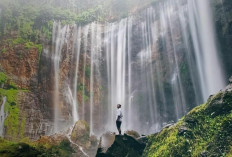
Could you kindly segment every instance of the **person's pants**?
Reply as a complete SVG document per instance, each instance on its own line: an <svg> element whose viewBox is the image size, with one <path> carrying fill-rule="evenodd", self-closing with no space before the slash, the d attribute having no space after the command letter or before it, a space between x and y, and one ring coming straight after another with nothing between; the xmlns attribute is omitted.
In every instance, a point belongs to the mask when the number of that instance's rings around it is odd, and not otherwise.
<svg viewBox="0 0 232 157"><path fill-rule="evenodd" d="M120 121L116 121L116 125L118 130L120 129L121 125L122 122Z"/></svg>

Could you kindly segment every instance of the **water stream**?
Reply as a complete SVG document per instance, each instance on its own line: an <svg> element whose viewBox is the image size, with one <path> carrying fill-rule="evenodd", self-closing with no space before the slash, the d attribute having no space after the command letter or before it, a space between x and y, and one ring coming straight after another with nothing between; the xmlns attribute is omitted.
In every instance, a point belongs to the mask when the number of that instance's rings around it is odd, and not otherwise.
<svg viewBox="0 0 232 157"><path fill-rule="evenodd" d="M4 110L6 101L6 97L3 97L3 101L1 105L0 112L0 136L3 136L4 130L4 122L7 116L7 114Z"/></svg>

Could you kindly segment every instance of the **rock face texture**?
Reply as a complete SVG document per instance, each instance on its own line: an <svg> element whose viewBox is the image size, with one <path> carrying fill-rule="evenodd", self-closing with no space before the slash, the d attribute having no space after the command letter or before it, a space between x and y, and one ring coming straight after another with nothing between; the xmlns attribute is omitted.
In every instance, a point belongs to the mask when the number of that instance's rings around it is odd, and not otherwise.
<svg viewBox="0 0 232 157"><path fill-rule="evenodd" d="M96 157L134 157L138 157L142 156L144 148L145 148L146 145L145 140L140 139L142 138L136 139L133 137L126 134L122 135L116 135L104 134L101 138L99 146ZM146 138L145 136L144 138Z"/></svg>

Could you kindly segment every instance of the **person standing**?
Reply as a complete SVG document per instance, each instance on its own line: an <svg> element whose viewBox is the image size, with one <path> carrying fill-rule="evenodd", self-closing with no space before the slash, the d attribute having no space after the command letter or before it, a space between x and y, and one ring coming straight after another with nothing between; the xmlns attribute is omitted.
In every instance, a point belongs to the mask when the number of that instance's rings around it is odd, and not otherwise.
<svg viewBox="0 0 232 157"><path fill-rule="evenodd" d="M121 109L121 104L117 104L117 108L116 121L116 125L119 133L121 136L121 131L122 117L123 117Z"/></svg>

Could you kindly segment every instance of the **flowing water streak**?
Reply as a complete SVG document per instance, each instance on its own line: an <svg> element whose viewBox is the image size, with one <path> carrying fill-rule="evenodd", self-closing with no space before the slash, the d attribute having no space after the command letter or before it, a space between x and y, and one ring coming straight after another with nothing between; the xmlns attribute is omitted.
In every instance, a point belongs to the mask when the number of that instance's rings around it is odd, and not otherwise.
<svg viewBox="0 0 232 157"><path fill-rule="evenodd" d="M85 85L86 71L86 61L87 53L88 37L89 29L89 25L87 25L85 26L83 32L84 30L84 57L83 55L84 59L82 67L83 65L83 78L82 82L83 86L82 95L82 118L84 121L85 117L85 101L86 97L85 99L86 92L85 94L86 89Z"/></svg>
<svg viewBox="0 0 232 157"><path fill-rule="evenodd" d="M59 94L59 76L60 66L60 62L62 51L62 49L65 43L67 43L67 39L69 38L69 26L67 25L63 27L61 27L61 24L55 22L53 25L53 51L52 55L53 54L54 70L54 93L53 97L54 109L54 131L57 132L58 132L60 127L59 128L60 112L61 112L60 110L59 99L60 101Z"/></svg>
<svg viewBox="0 0 232 157"><path fill-rule="evenodd" d="M215 34L215 30L213 21L212 16L210 5L208 1L196 0L189 0L188 2L189 14L191 30L192 40L195 42L194 47L197 59L197 64L199 72L200 70L201 86L204 100L206 101L209 95L214 94L225 86L224 74L222 69L221 66L217 51L218 51ZM200 36L196 37L196 35L197 34Z"/></svg>
<svg viewBox="0 0 232 157"><path fill-rule="evenodd" d="M174 73L172 81L173 90L174 98L174 103L176 107L177 119L181 118L181 117L186 111L186 105L185 96L183 90L182 79L181 81L179 66L177 56L176 45L178 44L175 44L174 33L172 25L173 25L174 21L171 21L176 18L171 18L172 16L176 17L176 13L178 13L174 11L175 1L169 1L171 2L167 4L168 9L167 7L166 11L167 9L167 15L168 19L167 20L170 28L171 44L173 45L171 45L173 49L174 65L175 66Z"/></svg>
<svg viewBox="0 0 232 157"><path fill-rule="evenodd" d="M133 98L134 96L132 90L131 92L132 88L132 77L131 79L132 73L132 69L131 52L131 43L132 31L132 27L133 19L131 18L129 18L127 22L127 48L128 64L127 62L128 66L128 90L127 88L128 92L128 98L129 98L128 102L128 106L127 110L128 116L127 123L128 121L128 129L133 129L132 126L132 113L133 109L132 108L133 102Z"/></svg>
<svg viewBox="0 0 232 157"><path fill-rule="evenodd" d="M3 136L4 130L4 122L7 116L7 114L4 110L6 101L6 97L4 95L3 100L3 101L1 105L0 112L0 136Z"/></svg>
<svg viewBox="0 0 232 157"><path fill-rule="evenodd" d="M90 78L90 134L93 134L94 122L94 118L93 116L94 112L95 98L95 94L96 94L94 89L95 77L97 63L97 57L98 47L97 42L98 28L98 24L94 22L91 25L91 63L90 67L91 71Z"/></svg>
<svg viewBox="0 0 232 157"><path fill-rule="evenodd" d="M73 101L72 106L73 106L72 110L73 120L74 123L79 119L78 114L78 110L77 93L78 74L79 64L80 52L81 36L81 27L78 27L78 29L75 25L74 29L75 33L74 34L74 43L73 48L74 54L76 51L76 57L75 64L76 64L74 80L73 89L72 96L73 94Z"/></svg>

